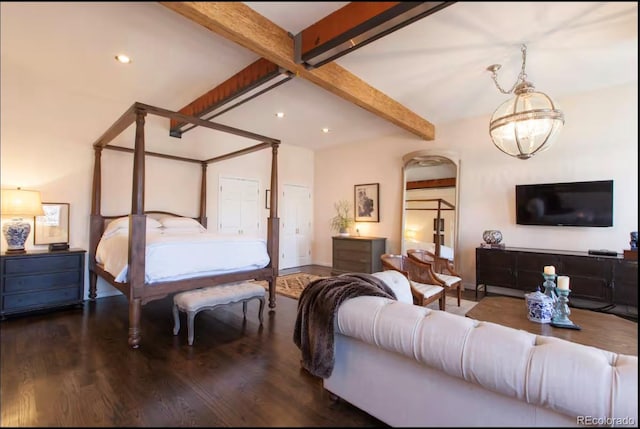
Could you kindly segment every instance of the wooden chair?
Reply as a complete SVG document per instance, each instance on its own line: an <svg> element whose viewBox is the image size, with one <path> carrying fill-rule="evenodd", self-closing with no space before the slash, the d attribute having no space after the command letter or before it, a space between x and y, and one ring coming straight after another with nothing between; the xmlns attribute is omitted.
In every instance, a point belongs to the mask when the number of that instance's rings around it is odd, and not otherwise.
<svg viewBox="0 0 640 429"><path fill-rule="evenodd" d="M437 300L439 301L439 309L445 311L446 302L445 295L445 289L428 273L429 266L418 261L411 260L406 255L382 254L381 259L383 270L396 270L403 274L409 281L413 298L414 304L422 306L426 306Z"/></svg>
<svg viewBox="0 0 640 429"><path fill-rule="evenodd" d="M430 268L431 273L436 279L436 284L440 284L448 290L457 290L457 301L459 307L461 305L462 287L462 277L456 272L452 262L445 258L440 258L430 251L422 249L408 249L407 254L409 259L427 264Z"/></svg>

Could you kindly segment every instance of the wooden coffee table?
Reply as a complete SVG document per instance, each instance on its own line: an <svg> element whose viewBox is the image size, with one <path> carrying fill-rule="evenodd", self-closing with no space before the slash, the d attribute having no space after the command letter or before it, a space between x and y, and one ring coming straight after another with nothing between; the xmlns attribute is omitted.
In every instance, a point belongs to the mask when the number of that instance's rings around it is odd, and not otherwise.
<svg viewBox="0 0 640 429"><path fill-rule="evenodd" d="M594 311L571 308L570 319L583 329L577 330L553 327L548 324L544 324L528 321L525 300L520 298L502 297L487 297L483 299L465 315L468 317L481 321L491 322L539 335L555 337L586 345L592 346L617 353L637 356L638 324L612 314L599 313Z"/></svg>

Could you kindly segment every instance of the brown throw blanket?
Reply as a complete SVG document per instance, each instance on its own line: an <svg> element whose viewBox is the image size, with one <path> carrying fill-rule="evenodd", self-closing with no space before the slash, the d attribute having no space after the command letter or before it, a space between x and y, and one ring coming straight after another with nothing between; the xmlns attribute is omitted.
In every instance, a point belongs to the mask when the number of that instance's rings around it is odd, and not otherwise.
<svg viewBox="0 0 640 429"><path fill-rule="evenodd" d="M348 299L368 295L397 299L393 291L383 281L369 274L359 273L348 273L333 277L314 280L305 287L300 296L298 304L297 315L293 338L294 342L302 352L302 366L314 376L326 378L331 375L334 363L334 321L339 305Z"/></svg>

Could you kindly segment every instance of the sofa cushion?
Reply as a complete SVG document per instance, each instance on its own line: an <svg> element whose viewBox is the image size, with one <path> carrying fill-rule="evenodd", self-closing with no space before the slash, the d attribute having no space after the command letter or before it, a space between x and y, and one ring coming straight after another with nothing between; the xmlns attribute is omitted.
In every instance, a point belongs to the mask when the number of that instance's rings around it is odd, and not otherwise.
<svg viewBox="0 0 640 429"><path fill-rule="evenodd" d="M419 283L414 281L410 281L411 285L415 289L422 294L425 298L429 298L442 292L443 288L442 286L431 285L427 284Z"/></svg>
<svg viewBox="0 0 640 429"><path fill-rule="evenodd" d="M399 302L403 302L411 304L413 303L413 299L408 279L400 272L391 270L384 271L371 274L386 283L394 292Z"/></svg>

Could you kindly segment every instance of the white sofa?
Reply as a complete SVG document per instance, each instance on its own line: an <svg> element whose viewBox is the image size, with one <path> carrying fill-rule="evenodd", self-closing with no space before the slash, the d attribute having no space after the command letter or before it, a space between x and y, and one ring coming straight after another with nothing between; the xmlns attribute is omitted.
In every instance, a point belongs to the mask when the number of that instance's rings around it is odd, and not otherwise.
<svg viewBox="0 0 640 429"><path fill-rule="evenodd" d="M585 425L638 426L638 356L621 355L555 338L540 336L499 325L413 305L406 277L394 270L374 274L394 289L399 300L366 296L347 300L339 308L335 323L335 365L331 376L323 381L325 389L391 426L581 426Z"/></svg>

